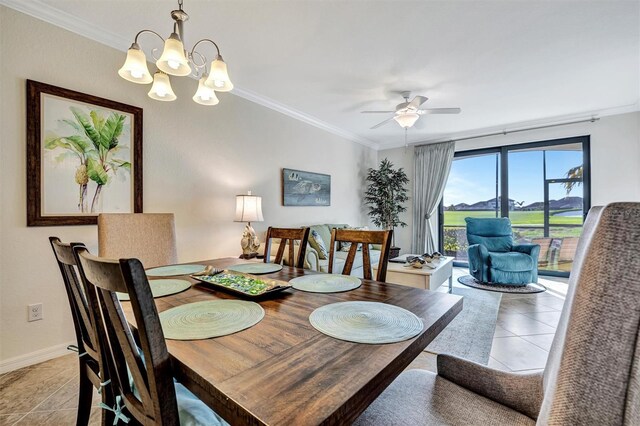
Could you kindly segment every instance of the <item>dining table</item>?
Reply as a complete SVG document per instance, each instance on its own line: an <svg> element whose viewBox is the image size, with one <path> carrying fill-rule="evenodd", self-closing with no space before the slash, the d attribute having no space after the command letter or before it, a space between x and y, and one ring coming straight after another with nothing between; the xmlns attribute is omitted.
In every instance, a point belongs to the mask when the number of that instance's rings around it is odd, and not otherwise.
<svg viewBox="0 0 640 426"><path fill-rule="evenodd" d="M175 378L232 425L324 425L351 424L463 309L462 297L449 294L363 279L360 287L350 291L335 293L315 293L300 291L292 288L253 300L265 310L265 317L255 326L230 335L202 340L166 340ZM363 344L339 340L317 331L309 322L309 316L316 309L329 304L346 301L369 301L394 305L410 311L422 320L424 327L418 335L402 342L385 344ZM187 291L155 299L158 312L188 303L224 299L239 299L238 295L199 282L188 276L171 278L189 279L193 284ZM319 272L284 266L281 271L260 276L287 282L294 278ZM236 258L223 258L189 263L212 266L221 269L248 261ZM130 302L122 302L122 308L129 322L135 327Z"/></svg>

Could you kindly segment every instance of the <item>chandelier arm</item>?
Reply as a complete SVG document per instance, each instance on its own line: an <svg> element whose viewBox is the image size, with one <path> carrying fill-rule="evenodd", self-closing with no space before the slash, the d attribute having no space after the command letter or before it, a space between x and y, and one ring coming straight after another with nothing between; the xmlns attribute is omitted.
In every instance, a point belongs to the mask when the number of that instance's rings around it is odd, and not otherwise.
<svg viewBox="0 0 640 426"><path fill-rule="evenodd" d="M220 50L218 46L213 40L209 39L202 39L197 42L194 45L191 51L191 55L192 54L194 53L196 48L199 44L204 42L208 42L212 43L215 47L217 52L217 57L221 57L220 52Z"/></svg>
<svg viewBox="0 0 640 426"><path fill-rule="evenodd" d="M138 32L135 37L134 42L136 44L138 43L138 39L141 34L146 33L150 33L154 34L159 37L162 41L164 44L165 40L161 35L156 32L152 30L146 29L145 29Z"/></svg>

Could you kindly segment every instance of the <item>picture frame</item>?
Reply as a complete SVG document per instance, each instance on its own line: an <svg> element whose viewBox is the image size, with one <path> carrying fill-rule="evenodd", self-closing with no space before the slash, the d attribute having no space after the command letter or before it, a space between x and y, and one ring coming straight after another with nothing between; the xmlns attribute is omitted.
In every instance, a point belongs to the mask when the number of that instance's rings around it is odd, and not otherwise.
<svg viewBox="0 0 640 426"><path fill-rule="evenodd" d="M141 108L32 80L26 80L27 100L27 226L96 225L98 213L139 213L143 211L143 112Z"/></svg>
<svg viewBox="0 0 640 426"><path fill-rule="evenodd" d="M283 206L331 206L331 175L285 168L284 168L282 170L282 200Z"/></svg>

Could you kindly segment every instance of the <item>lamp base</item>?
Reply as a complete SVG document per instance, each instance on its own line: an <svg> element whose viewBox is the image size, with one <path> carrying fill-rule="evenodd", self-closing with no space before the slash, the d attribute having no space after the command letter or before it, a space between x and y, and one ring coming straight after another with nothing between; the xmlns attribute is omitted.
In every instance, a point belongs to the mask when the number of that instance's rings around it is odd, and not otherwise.
<svg viewBox="0 0 640 426"><path fill-rule="evenodd" d="M249 221L248 222L243 233L241 241L241 245L243 252L243 256L250 256L245 258L252 258L257 256L257 251L260 246L260 242L256 235L255 231L252 227Z"/></svg>
<svg viewBox="0 0 640 426"><path fill-rule="evenodd" d="M251 253L247 254L242 254L238 257L241 259L263 259L264 257L264 256L258 253Z"/></svg>

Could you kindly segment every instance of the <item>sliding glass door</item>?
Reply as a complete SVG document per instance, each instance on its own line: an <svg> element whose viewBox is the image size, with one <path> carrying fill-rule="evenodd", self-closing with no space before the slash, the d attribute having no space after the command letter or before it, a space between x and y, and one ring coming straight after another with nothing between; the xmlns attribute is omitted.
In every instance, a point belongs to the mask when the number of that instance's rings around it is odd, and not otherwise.
<svg viewBox="0 0 640 426"><path fill-rule="evenodd" d="M512 223L515 241L519 243L535 243L541 246L539 265L540 272L555 275L567 275L571 269L584 218L590 205L589 188L589 137L574 138L532 143L456 153L443 199L440 218L441 228L441 249L446 255L454 256L459 264L466 265L468 244L466 240L465 217L509 217Z"/></svg>

